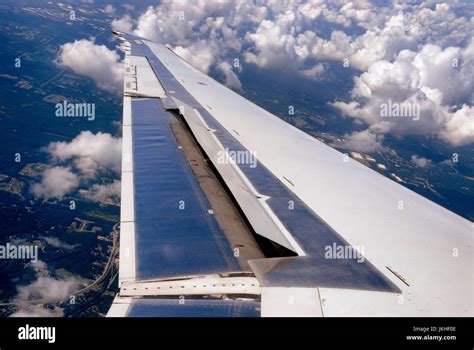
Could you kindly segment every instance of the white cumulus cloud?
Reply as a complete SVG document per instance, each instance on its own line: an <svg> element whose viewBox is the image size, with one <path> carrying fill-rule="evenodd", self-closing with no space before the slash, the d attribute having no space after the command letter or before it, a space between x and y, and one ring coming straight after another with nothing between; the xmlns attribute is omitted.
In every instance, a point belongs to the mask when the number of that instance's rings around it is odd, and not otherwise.
<svg viewBox="0 0 474 350"><path fill-rule="evenodd" d="M62 241L55 237L47 236L43 236L45 237L40 237L50 245L56 248L68 250L72 250L78 246L76 245L72 245Z"/></svg>
<svg viewBox="0 0 474 350"><path fill-rule="evenodd" d="M95 184L90 188L83 193L83 197L96 202L103 202L110 199L115 198L120 198L121 192L121 181L117 180L112 181L114 182L103 184Z"/></svg>
<svg viewBox="0 0 474 350"><path fill-rule="evenodd" d="M218 65L218 69L224 74L225 78L225 85L226 85L231 88L237 90L242 90L242 86L240 81L239 79L233 70L231 65L228 62L224 61Z"/></svg>
<svg viewBox="0 0 474 350"><path fill-rule="evenodd" d="M366 72L355 78L352 93L353 102L336 101L332 104L346 115L361 120L379 133L394 133L400 136L407 135L430 135L443 140L454 146L460 146L474 142L474 108L463 101L472 101L474 55L472 55L473 42L463 49L450 47L444 49L432 44L428 44L422 47L420 51L402 50L392 62L384 60L376 61L369 66ZM420 111L419 118L382 118L381 113L381 107L388 104L403 106L410 106Z"/></svg>
<svg viewBox="0 0 474 350"><path fill-rule="evenodd" d="M368 130L362 131L357 131L350 134L346 134L344 137L344 146L349 149L362 152L371 153L377 150L383 148L381 143L383 139L383 135L379 135L372 133Z"/></svg>
<svg viewBox="0 0 474 350"><path fill-rule="evenodd" d="M415 155L413 155L410 160L412 163L421 168L426 168L432 165L432 161L429 159Z"/></svg>
<svg viewBox="0 0 474 350"><path fill-rule="evenodd" d="M56 166L46 169L42 175L42 179L40 183L37 183L32 186L32 192L38 197L58 198L62 199L65 195L78 187L80 183L79 177L74 173L73 173L69 167Z"/></svg>
<svg viewBox="0 0 474 350"><path fill-rule="evenodd" d="M109 4L104 7L104 12L108 14L112 14L111 15L115 14L116 10L114 6L110 4Z"/></svg>
<svg viewBox="0 0 474 350"><path fill-rule="evenodd" d="M200 41L186 47L178 46L174 48L174 52L190 63L193 67L205 73L209 71L210 66L214 63L216 57L214 52L210 46L204 41Z"/></svg>
<svg viewBox="0 0 474 350"><path fill-rule="evenodd" d="M83 185L90 185L90 182L95 180L98 174L102 173L110 175L115 175L119 174L121 166L121 138L117 138L107 133L99 132L95 134L89 131L84 131L69 142L52 142L42 150L46 152L50 155L52 162L52 166L43 172L41 182L32 185L31 190L37 197L57 198L61 199L67 194ZM119 186L114 181L107 191L111 192L112 190L119 191ZM96 196L100 196L107 190L98 191L102 185L96 185L99 186L94 192L98 192Z"/></svg>
<svg viewBox="0 0 474 350"><path fill-rule="evenodd" d="M75 292L79 290L80 284L79 280L75 277L61 278L54 278L48 275L47 267L44 262L40 261L31 266L36 270L36 280L27 285L17 287L17 294L11 302L15 304L18 308L16 312L11 315L11 317L59 317L63 316L63 312L61 308L57 307L53 310L44 308L42 304L49 303L60 303L66 300Z"/></svg>
<svg viewBox="0 0 474 350"><path fill-rule="evenodd" d="M84 131L69 142L54 142L48 145L45 149L52 157L54 161L61 162L69 160L73 160L74 165L80 172L83 176L90 178L94 177L99 170L111 170L117 173L120 171L121 161L121 139L106 133L98 132L96 135L89 131Z"/></svg>
<svg viewBox="0 0 474 350"><path fill-rule="evenodd" d="M115 30L123 32L131 32L133 27L133 20L130 15L127 14L122 17L118 19L114 19L111 24L112 28Z"/></svg>
<svg viewBox="0 0 474 350"><path fill-rule="evenodd" d="M95 44L94 40L87 40L83 39L61 45L60 49L54 62L61 67L67 67L71 69L76 73L90 78L94 80L99 88L108 91L117 93L122 91L123 73L123 66L119 59L119 55L116 52L109 49L104 45L99 45Z"/></svg>

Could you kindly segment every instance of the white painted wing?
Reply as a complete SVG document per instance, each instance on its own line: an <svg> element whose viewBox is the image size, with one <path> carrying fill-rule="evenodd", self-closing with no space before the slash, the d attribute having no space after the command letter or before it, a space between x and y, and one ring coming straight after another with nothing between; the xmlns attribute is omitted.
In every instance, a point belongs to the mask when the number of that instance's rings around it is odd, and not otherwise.
<svg viewBox="0 0 474 350"><path fill-rule="evenodd" d="M200 144L212 160L223 145L212 144L213 126L208 124L212 119L228 134L241 146L257 155L259 165L263 167L327 226L329 231L353 247L359 247L370 266L360 274L367 279L366 288L357 283L358 276L346 284L347 271L337 271L334 266L322 266L307 258L322 252L313 250L319 239L318 231L304 237L285 223L286 217L277 215L270 196L258 192L255 181L245 173L223 176L237 199L239 189L253 194L265 213L266 219L273 221L274 231L261 234L295 251L300 256L286 260L261 259L252 262L252 267L262 286L263 314L278 315L279 303L269 301L264 295L273 288L312 288L318 291L320 308L323 316L474 316L474 282L473 223L432 202L352 159L345 161L344 155L252 103L191 66L163 45L141 40L177 83L177 91L168 89L158 70L153 70L163 85L167 96L173 97ZM285 275L277 273L288 261L295 266L291 270L304 277L299 280L284 279ZM233 186L237 178L246 183L247 187ZM217 171L227 172L214 159ZM258 218L248 220L254 226L260 224ZM371 281L378 279L373 286L382 284L386 287L372 287ZM240 204L247 216L244 198ZM374 270L379 277L366 276ZM312 274L319 275L310 283L303 282L312 279ZM332 281L328 274L335 276Z"/></svg>

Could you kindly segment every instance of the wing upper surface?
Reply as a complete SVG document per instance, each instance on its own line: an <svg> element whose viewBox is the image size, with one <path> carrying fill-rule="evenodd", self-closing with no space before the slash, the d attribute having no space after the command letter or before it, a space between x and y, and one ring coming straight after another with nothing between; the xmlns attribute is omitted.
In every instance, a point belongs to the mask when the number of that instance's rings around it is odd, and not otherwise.
<svg viewBox="0 0 474 350"><path fill-rule="evenodd" d="M264 110L192 67L166 47L143 39L137 45L134 37L125 35L131 46L131 54L146 58L166 93L169 109L178 108L198 141L228 185L257 233L271 239L296 252L300 256L265 259L255 259L249 262L262 287L304 287L319 288L320 298L326 301L321 305L325 315L473 315L473 236L472 223L351 159L347 160L344 155ZM223 150L250 152L258 158L258 166L254 168L234 164L234 173L230 173L230 168L218 163L217 154ZM350 247L358 259L330 259L325 255L327 248ZM239 201L239 192L251 194Z"/></svg>

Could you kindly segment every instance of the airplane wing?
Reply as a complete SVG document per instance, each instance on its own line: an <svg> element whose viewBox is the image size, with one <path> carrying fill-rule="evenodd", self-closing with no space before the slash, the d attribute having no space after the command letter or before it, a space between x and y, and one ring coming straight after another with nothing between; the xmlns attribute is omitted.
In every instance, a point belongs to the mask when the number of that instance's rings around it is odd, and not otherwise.
<svg viewBox="0 0 474 350"><path fill-rule="evenodd" d="M312 137L252 103L191 66L166 46L125 33L116 33L122 41L122 49L126 52L123 113L123 146L119 291L107 316L384 316L472 316L474 307L473 245L474 239L472 223L374 171Z"/></svg>

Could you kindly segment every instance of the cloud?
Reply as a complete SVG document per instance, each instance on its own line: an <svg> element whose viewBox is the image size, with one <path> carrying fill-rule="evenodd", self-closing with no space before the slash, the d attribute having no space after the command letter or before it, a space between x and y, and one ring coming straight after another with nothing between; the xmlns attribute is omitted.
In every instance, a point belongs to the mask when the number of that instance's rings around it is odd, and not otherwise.
<svg viewBox="0 0 474 350"><path fill-rule="evenodd" d="M426 168L431 166L432 165L432 161L428 159L422 157L416 156L418 155L413 155L410 160L412 163L421 168Z"/></svg>
<svg viewBox="0 0 474 350"><path fill-rule="evenodd" d="M133 27L133 21L130 15L127 14L125 15L119 19L114 19L111 24L111 25L114 31L115 30L123 32L131 32Z"/></svg>
<svg viewBox="0 0 474 350"><path fill-rule="evenodd" d="M57 307L53 309L44 308L42 304L51 303L60 303L66 300L75 292L79 290L80 284L79 280L74 277L63 278L57 279L49 276L46 265L43 261L38 261L32 266L36 272L36 280L30 284L17 287L17 294L11 302L17 305L18 310L9 317L49 317L53 316L58 317L64 316L61 308Z"/></svg>
<svg viewBox="0 0 474 350"><path fill-rule="evenodd" d="M120 198L121 192L121 181L115 179L113 182L105 184L95 184L89 189L83 192L83 197L96 202L104 202L111 199L116 198Z"/></svg>
<svg viewBox="0 0 474 350"><path fill-rule="evenodd" d="M113 14L111 15L115 14L116 10L114 6L110 4L109 4L104 7L104 12L108 14Z"/></svg>
<svg viewBox="0 0 474 350"><path fill-rule="evenodd" d="M215 55L211 47L207 45L206 41L201 41L191 45L187 47L178 46L174 48L174 52L187 61L195 68L205 73L209 71L210 66L214 63Z"/></svg>
<svg viewBox="0 0 474 350"><path fill-rule="evenodd" d="M18 294L15 300L16 303L20 303L23 301L29 301L38 299L41 300L45 299L49 302L61 302L67 299L74 291L78 290L79 282L76 278L71 277L67 279L57 279L46 276L39 276L36 281L29 285L18 287Z"/></svg>
<svg viewBox="0 0 474 350"><path fill-rule="evenodd" d="M439 135L441 138L455 146L460 146L472 143L474 140L474 106L469 106L464 104L460 109L455 112L450 114L446 119L446 121L439 133Z"/></svg>
<svg viewBox="0 0 474 350"><path fill-rule="evenodd" d="M255 5L250 2L212 1L195 0L187 2L176 1L164 2L154 7L150 6L136 20L127 15L111 23L114 29L130 32L157 42L171 45L175 52L196 68L207 73L212 65L222 72L229 83L238 86L237 82L227 68L217 67L224 61L240 57L243 43L239 31L241 26L251 23L259 23L266 14L266 9Z"/></svg>
<svg viewBox="0 0 474 350"><path fill-rule="evenodd" d="M357 1L345 3L340 9L340 14L347 20L349 20L353 23L366 28L375 24L376 16L375 9L369 1L362 0L364 1Z"/></svg>
<svg viewBox="0 0 474 350"><path fill-rule="evenodd" d="M44 236L40 238L44 240L48 243L48 244L56 248L67 250L71 250L75 249L78 245L72 245L62 241L55 237Z"/></svg>
<svg viewBox="0 0 474 350"><path fill-rule="evenodd" d="M252 45L245 53L246 60L262 67L291 67L308 76L314 77L314 74L308 74L310 62L316 60L340 60L351 57L363 48L372 48L371 44L368 39L376 35L368 33L366 39L357 41L340 29L334 29L327 40L320 36L318 27L325 27L330 28L335 24L349 27L352 23L368 25L370 22L376 24L378 19L376 11L372 5L366 1L357 1L346 4L337 1L325 2L317 0L303 3L295 2L287 2L285 6L278 8L273 6L270 0L264 5L272 10L268 12L274 16L263 20L256 29L247 31L245 40ZM367 62L355 56L352 66L361 66ZM320 65L312 64L314 70L322 70ZM367 54L361 52L360 56Z"/></svg>
<svg viewBox="0 0 474 350"><path fill-rule="evenodd" d="M135 8L135 6L130 4L122 4L122 6L125 10L130 11L134 10Z"/></svg>
<svg viewBox="0 0 474 350"><path fill-rule="evenodd" d="M209 67L215 64L217 69L223 61L243 56L247 62L270 68L292 67L296 71L313 78L322 73L322 66L309 60L324 56L331 57L352 54L353 50L346 50L350 45L350 37L339 31L333 35L330 43L317 36L314 26L314 21L320 18L325 21L346 26L352 23L348 16L360 22L372 19L376 12L367 1L357 1L343 8L337 5L316 1L301 3L295 1L277 2L272 0L252 2L212 1L196 0L187 2L175 1L166 1L154 7L150 6L136 20L126 15L112 23L113 29L131 32L142 37L173 46L176 52L206 73ZM318 52L324 47L324 53L318 56L313 52Z"/></svg>
<svg viewBox="0 0 474 350"><path fill-rule="evenodd" d="M347 148L356 151L364 152L369 153L375 152L377 149L381 149L382 147L381 141L383 140L383 135L379 135L372 133L368 130L352 132L354 133L344 135L344 141L343 145Z"/></svg>
<svg viewBox="0 0 474 350"><path fill-rule="evenodd" d="M21 303L18 310L10 315L10 317L63 317L63 309L59 308L52 309L46 308L42 305L33 304L25 303Z"/></svg>
<svg viewBox="0 0 474 350"><path fill-rule="evenodd" d="M32 261L30 264L36 273L43 273L47 272L47 265L44 261L40 260L35 260L37 261Z"/></svg>
<svg viewBox="0 0 474 350"><path fill-rule="evenodd" d="M429 44L424 46L421 51L414 56L412 64L419 74L419 86L429 88L441 92L441 99L440 103L448 105L458 104L463 101L469 100L473 95L474 83L472 77L474 74L474 39L470 43L464 50L458 47L448 47L444 49L436 45Z"/></svg>
<svg viewBox="0 0 474 350"><path fill-rule="evenodd" d="M115 52L102 45L96 45L93 39L87 40L83 39L61 45L58 53L54 61L55 64L61 67L66 67L71 69L76 73L90 78L94 80L99 88L110 92L121 93L123 86L123 66L119 59L119 55Z"/></svg>
<svg viewBox="0 0 474 350"><path fill-rule="evenodd" d="M231 88L239 91L242 90L242 86L240 81L239 79L232 69L232 67L229 63L224 61L225 62L222 62L217 66L220 71L224 74L225 78L225 85Z"/></svg>
<svg viewBox="0 0 474 350"><path fill-rule="evenodd" d="M349 58L350 65L361 70L366 70L372 63L382 60L386 60L391 61L402 49L415 49L422 34L416 26L409 27L406 15L398 14L390 17L385 23L383 29L376 28L371 30L367 30L364 34L356 38L352 43L346 43L352 47L353 54Z"/></svg>
<svg viewBox="0 0 474 350"><path fill-rule="evenodd" d="M318 37L314 34L311 34L312 38L310 49L311 53L315 58L333 60L341 60L345 58L349 58L354 52L354 48L352 46L352 40L350 36L343 32L338 30L336 30L331 33L329 40L326 40Z"/></svg>
<svg viewBox="0 0 474 350"><path fill-rule="evenodd" d="M254 32L248 32L245 37L246 41L252 44L252 48L247 50L244 54L246 62L255 64L261 67L272 69L281 69L287 72L296 72L310 78L319 78L324 70L324 66L320 63L314 63L310 64L310 61L316 57L314 52L318 52L317 45L324 41L312 31L308 30L296 34L297 22L297 18L294 11L288 10L284 13L280 14L273 20L263 20Z"/></svg>
<svg viewBox="0 0 474 350"><path fill-rule="evenodd" d="M56 167L49 168L45 170L42 176L42 182L32 185L32 192L38 197L58 198L61 199L68 193L77 188L80 182L78 176L72 172L69 167L55 166Z"/></svg>
<svg viewBox="0 0 474 350"><path fill-rule="evenodd" d="M109 134L100 132L94 134L89 131L84 131L69 142L52 142L42 150L46 152L50 155L52 162L52 166L43 172L41 182L32 185L31 190L37 197L57 198L61 199L67 194L83 185L89 185L99 174L103 173L110 176L119 174L121 167L121 138L116 138ZM102 187L98 187L94 192L99 197L105 190L98 191ZM115 181L109 190L116 189Z"/></svg>
<svg viewBox="0 0 474 350"><path fill-rule="evenodd" d="M74 167L86 178L92 178L96 176L98 171L102 170L106 171L110 170L119 173L121 165L121 139L106 133L98 132L96 135L89 131L83 131L70 142L51 142L45 149L56 162L63 162L69 160L73 160Z"/></svg>
<svg viewBox="0 0 474 350"><path fill-rule="evenodd" d="M294 20L294 15L291 11L278 16L275 21L269 20L264 20L254 33L247 33L246 39L254 45L256 54L249 52L245 56L247 61L256 64L261 67L275 67L273 68L290 67L287 62L293 61L297 64L301 64L306 53L302 48L298 53L295 49L296 39L289 31L290 22Z"/></svg>
<svg viewBox="0 0 474 350"><path fill-rule="evenodd" d="M320 63L316 64L310 68L302 70L303 75L307 76L307 77L312 79L316 79L322 76L322 75L325 70L324 65Z"/></svg>
<svg viewBox="0 0 474 350"><path fill-rule="evenodd" d="M354 79L354 84L351 94L354 101L348 102L335 101L331 104L346 115L361 120L370 126L371 130L380 133L393 133L399 136L412 135L422 135L433 136L445 141L454 146L460 146L474 142L474 111L473 107L461 101L472 101L474 54L474 45L472 41L465 49L449 47L443 49L438 46L430 44L425 45L417 52L403 49L392 62L382 60L372 63L364 73ZM381 107L388 104L401 107L405 106L419 110L419 119L416 115L409 118L384 118L381 114Z"/></svg>

